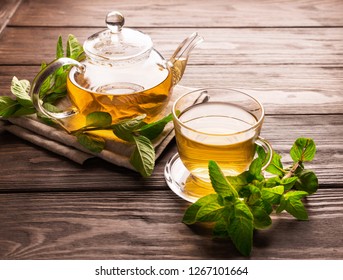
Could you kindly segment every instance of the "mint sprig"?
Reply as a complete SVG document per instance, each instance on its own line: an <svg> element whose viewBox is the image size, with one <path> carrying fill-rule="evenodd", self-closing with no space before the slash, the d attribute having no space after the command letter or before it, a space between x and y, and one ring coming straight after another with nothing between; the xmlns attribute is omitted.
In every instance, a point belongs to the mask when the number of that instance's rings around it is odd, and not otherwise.
<svg viewBox="0 0 343 280"><path fill-rule="evenodd" d="M131 155L130 160L131 165L144 177L147 177L151 175L154 169L155 163L155 151L151 141L160 135L166 125L172 118L171 114L155 122L148 124L144 122L146 115L139 115L135 118L122 120L112 125L112 118L110 114L106 112L93 112L86 116L86 126L71 132L71 133L77 137L79 143L90 151L97 153L101 152L105 147L105 139L88 132L99 130L111 130L118 138L135 145L135 148Z"/></svg>
<svg viewBox="0 0 343 280"><path fill-rule="evenodd" d="M284 168L281 162L282 156L274 152L272 161L267 170L270 174L277 175L272 177L265 177L261 167L266 155L262 148L257 148L257 157L251 164L248 170L236 176L225 176L216 162L209 160L209 173L214 193L201 198L187 208L184 214L183 222L188 225L198 222L213 222L213 237L230 238L240 253L245 256L250 255L253 244L253 230L258 229L267 229L272 223L270 213L286 211L298 220L308 220L308 214L302 200L307 196L316 192L318 187L318 180L314 172L304 168L304 163L313 160L316 152L316 147L314 141L308 138L298 138L291 148L290 153L293 163L290 167Z"/></svg>
<svg viewBox="0 0 343 280"><path fill-rule="evenodd" d="M82 146L94 153L99 153L106 147L106 142L104 138L91 133L91 131L102 130L111 130L119 138L135 146L134 150L130 158L130 163L142 176L146 177L152 174L155 164L155 151L151 141L158 137L163 131L166 124L170 122L172 118L171 114L153 123L148 124L144 122L146 115L140 115L133 118L119 121L115 123L110 114L105 112L93 112L86 116L86 125L79 129L71 132ZM11 91L15 98L4 96L0 96L0 118L5 118L22 116L35 114L48 125L57 125L54 120L38 113L34 107L29 93L30 89L30 82L26 80L18 80L16 76L12 78ZM63 66L45 80L42 85L40 91L40 96L43 101L43 105L48 111L55 112L61 111L55 105L60 99L65 97L67 93L66 84L67 76L71 66ZM84 55L83 48L74 35L69 34L65 48L63 46L63 41L61 36L59 36L56 47L56 58L67 57L80 61L84 59ZM45 68L47 65L44 61L41 65L41 69Z"/></svg>

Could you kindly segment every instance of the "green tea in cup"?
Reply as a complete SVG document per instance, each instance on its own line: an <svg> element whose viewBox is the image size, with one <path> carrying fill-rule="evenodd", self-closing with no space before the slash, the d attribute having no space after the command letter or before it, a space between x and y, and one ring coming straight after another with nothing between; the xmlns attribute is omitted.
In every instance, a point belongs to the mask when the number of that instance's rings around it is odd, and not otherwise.
<svg viewBox="0 0 343 280"><path fill-rule="evenodd" d="M182 96L174 103L173 110L173 118L179 157L186 168L191 174L187 179L184 187L183 192L190 196L199 198L214 191L211 185L208 170L208 163L210 159L216 161L225 175L230 176L238 175L248 169L250 164L254 158L256 148L256 144L263 146L271 155L271 149L269 144L259 136L261 130L264 117L264 110L260 102L246 94L235 90L227 89L217 89L212 88L193 91Z"/></svg>

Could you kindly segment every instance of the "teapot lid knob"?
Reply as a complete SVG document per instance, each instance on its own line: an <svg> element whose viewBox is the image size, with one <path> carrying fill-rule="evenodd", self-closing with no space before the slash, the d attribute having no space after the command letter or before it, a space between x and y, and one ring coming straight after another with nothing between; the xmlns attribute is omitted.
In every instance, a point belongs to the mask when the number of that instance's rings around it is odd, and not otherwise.
<svg viewBox="0 0 343 280"><path fill-rule="evenodd" d="M111 33L119 33L121 30L125 22L124 16L119 12L115 11L111 11L113 12L108 13L106 17L106 23L108 28L110 29Z"/></svg>

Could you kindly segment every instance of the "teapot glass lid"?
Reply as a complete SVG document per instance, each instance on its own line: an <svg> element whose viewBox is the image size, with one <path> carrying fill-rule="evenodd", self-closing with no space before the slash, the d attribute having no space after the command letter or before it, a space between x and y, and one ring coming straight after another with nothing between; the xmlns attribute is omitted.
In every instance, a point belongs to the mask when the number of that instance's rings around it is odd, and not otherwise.
<svg viewBox="0 0 343 280"><path fill-rule="evenodd" d="M123 27L125 20L123 16L118 12L112 12L107 15L106 19L107 29L94 34L87 39L84 44L84 50L87 56L94 60L99 61L107 62L109 63L118 61L123 62L126 60L139 60L144 58L149 54L153 44L151 38L147 35L137 30Z"/></svg>

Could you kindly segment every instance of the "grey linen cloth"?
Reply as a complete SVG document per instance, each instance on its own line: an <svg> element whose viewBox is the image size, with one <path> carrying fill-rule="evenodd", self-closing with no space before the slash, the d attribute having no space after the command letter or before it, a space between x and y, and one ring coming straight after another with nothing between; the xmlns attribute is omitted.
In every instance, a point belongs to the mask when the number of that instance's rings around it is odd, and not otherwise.
<svg viewBox="0 0 343 280"><path fill-rule="evenodd" d="M69 134L63 130L48 125L41 122L34 115L22 117L10 118L5 121L0 121L0 131L5 130L17 136L30 142L76 162L82 165L88 158L98 157L116 165L125 167L130 169L134 169L129 162L129 159L134 147L128 143L110 140L106 140L106 147L101 153L92 153L77 142L75 136ZM155 148L157 159L174 136L173 127L173 123L168 123L163 132L160 136L153 140L153 145ZM165 116L171 112L173 103L178 97L191 90L192 89L180 86L176 86L173 91L173 93L169 103L165 111Z"/></svg>

